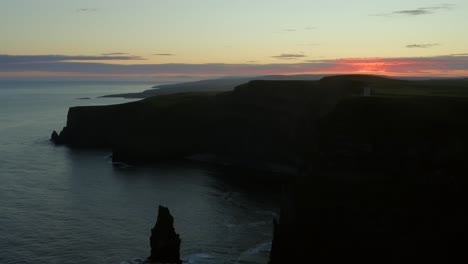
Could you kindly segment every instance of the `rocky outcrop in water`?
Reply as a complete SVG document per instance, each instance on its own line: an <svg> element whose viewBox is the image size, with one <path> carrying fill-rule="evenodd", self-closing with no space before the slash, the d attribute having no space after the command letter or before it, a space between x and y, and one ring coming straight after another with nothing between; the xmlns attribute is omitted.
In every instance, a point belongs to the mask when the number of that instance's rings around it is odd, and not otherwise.
<svg viewBox="0 0 468 264"><path fill-rule="evenodd" d="M54 143L58 145L65 144L68 142L67 137L67 131L68 131L66 127L60 132L60 134L55 131L55 130L52 132L50 140Z"/></svg>
<svg viewBox="0 0 468 264"><path fill-rule="evenodd" d="M51 135L51 136L50 140L57 144L59 144L60 138L58 133L54 130Z"/></svg>
<svg viewBox="0 0 468 264"><path fill-rule="evenodd" d="M180 258L180 250L181 240L178 235L175 231L174 226L174 220L168 208L163 206L159 206L158 213L157 221L154 227L151 231L150 243L151 247L151 254L148 258L148 263L160 263L181 264L182 262Z"/></svg>

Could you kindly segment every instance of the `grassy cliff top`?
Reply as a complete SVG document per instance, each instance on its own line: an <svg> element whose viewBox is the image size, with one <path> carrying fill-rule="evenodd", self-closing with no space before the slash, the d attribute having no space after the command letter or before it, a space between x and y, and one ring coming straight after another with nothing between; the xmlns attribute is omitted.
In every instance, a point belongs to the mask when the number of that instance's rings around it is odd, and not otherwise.
<svg viewBox="0 0 468 264"><path fill-rule="evenodd" d="M468 97L468 79L446 79L424 80L402 80L393 78L371 75L340 75L336 76L325 77L320 80L323 82L354 81L359 83L364 87L370 87L372 91L372 95L383 96L439 96L462 97Z"/></svg>

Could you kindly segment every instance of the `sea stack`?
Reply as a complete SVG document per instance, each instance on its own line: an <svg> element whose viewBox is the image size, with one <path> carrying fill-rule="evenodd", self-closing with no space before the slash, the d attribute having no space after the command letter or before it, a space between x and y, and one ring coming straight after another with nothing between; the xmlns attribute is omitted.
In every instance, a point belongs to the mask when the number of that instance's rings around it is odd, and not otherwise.
<svg viewBox="0 0 468 264"><path fill-rule="evenodd" d="M51 135L51 136L50 140L56 144L60 144L60 137L58 133L54 130Z"/></svg>
<svg viewBox="0 0 468 264"><path fill-rule="evenodd" d="M160 263L181 264L182 262L180 258L180 250L181 240L178 235L175 231L174 226L174 220L168 208L163 206L159 206L157 221L154 227L151 231L150 243L151 247L151 254L148 258L148 263Z"/></svg>

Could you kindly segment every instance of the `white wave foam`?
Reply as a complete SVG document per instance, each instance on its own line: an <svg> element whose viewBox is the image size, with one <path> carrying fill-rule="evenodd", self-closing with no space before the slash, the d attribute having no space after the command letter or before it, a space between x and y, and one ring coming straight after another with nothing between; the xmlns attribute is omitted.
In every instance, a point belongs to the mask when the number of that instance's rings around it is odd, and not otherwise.
<svg viewBox="0 0 468 264"><path fill-rule="evenodd" d="M271 242L266 242L258 245L253 248L247 250L246 253L250 255L259 254L257 253L266 252L270 252L271 250L272 242L270 241Z"/></svg>
<svg viewBox="0 0 468 264"><path fill-rule="evenodd" d="M183 263L202 263L203 260L209 259L213 259L214 257L206 253L197 253L188 256L184 258L183 259Z"/></svg>
<svg viewBox="0 0 468 264"><path fill-rule="evenodd" d="M279 216L277 212L266 210L259 210L261 211L256 211L257 214L266 215L270 216L274 218L279 218Z"/></svg>
<svg viewBox="0 0 468 264"><path fill-rule="evenodd" d="M272 223L273 222L269 220L267 221L260 221L248 223L247 226L251 227L255 227L265 225L271 225Z"/></svg>
<svg viewBox="0 0 468 264"><path fill-rule="evenodd" d="M205 260L210 259L214 259L214 257L206 253L196 253L183 258L182 261L183 263L192 264L203 263L204 261ZM138 258L132 258L134 259L124 261L119 264L147 264L149 263L145 260Z"/></svg>
<svg viewBox="0 0 468 264"><path fill-rule="evenodd" d="M255 247L248 249L240 254L236 262L235 261L236 264L245 263L267 263L268 261L268 254L271 250L271 248L272 242L267 242L256 245Z"/></svg>
<svg viewBox="0 0 468 264"><path fill-rule="evenodd" d="M110 161L111 164L115 167L121 169L131 168L132 166L126 163L122 162L114 162Z"/></svg>
<svg viewBox="0 0 468 264"><path fill-rule="evenodd" d="M139 258L133 258L135 259L125 261L120 263L121 264L144 264L148 262L144 262L146 261Z"/></svg>

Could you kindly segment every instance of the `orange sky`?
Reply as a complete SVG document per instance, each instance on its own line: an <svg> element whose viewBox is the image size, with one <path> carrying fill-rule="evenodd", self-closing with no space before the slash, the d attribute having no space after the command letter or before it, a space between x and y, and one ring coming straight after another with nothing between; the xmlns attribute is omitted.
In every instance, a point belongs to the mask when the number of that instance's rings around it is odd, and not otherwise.
<svg viewBox="0 0 468 264"><path fill-rule="evenodd" d="M468 15L468 1L456 0L446 3L435 0L400 0L386 1L364 0L354 1L332 0L298 0L282 1L260 0L241 0L231 1L209 0L198 1L188 0L166 1L142 0L137 2L121 0L67 1L51 0L20 0L0 2L0 31L4 37L0 49L0 78L51 78L56 77L108 79L117 78L135 80L142 78L155 80L168 76L185 78L189 76L201 77L236 75L363 73L395 76L468 76Z"/></svg>

